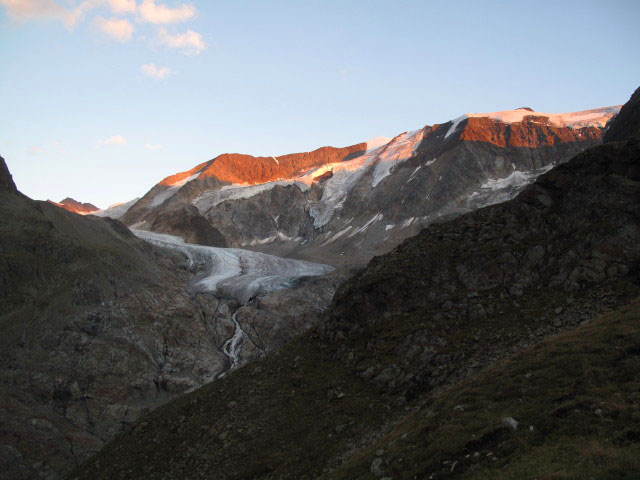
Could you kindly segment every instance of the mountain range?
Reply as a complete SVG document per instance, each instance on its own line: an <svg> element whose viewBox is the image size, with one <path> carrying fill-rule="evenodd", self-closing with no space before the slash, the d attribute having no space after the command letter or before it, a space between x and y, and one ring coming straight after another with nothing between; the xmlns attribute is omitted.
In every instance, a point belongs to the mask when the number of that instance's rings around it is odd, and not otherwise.
<svg viewBox="0 0 640 480"><path fill-rule="evenodd" d="M428 224L511 198L540 174L601 141L606 123L620 110L618 106L564 114L537 113L528 108L485 114L468 114L451 121L400 134L392 139L380 138L343 148L324 147L310 152L271 157L256 157L238 154L224 154L191 169L165 178L125 210L112 211L112 215L131 227L182 236L189 242L214 246L231 246L332 264L365 263L375 255L388 251L404 239L415 234Z"/></svg>
<svg viewBox="0 0 640 480"><path fill-rule="evenodd" d="M20 193L0 158L0 327L2 334L0 385L0 468L11 478L415 478L499 478L528 478L521 473L544 452L555 458L568 438L593 444L592 456L570 452L570 474L591 463L640 473L637 445L637 371L640 220L639 88L626 105L566 114L537 113L528 108L485 114L468 114L448 122L343 148L324 147L311 152L272 157L225 154L162 180L141 198L83 216L49 202L36 202Z"/></svg>
<svg viewBox="0 0 640 480"><path fill-rule="evenodd" d="M313 329L267 357L168 404L147 415L68 477L75 479L128 478L218 478L223 479L320 478L324 479L423 478L635 478L640 475L639 363L640 225L640 134L637 121L639 88L605 135L607 143L590 148L544 174L513 199L429 226L385 255L374 258L365 269L342 284Z"/></svg>

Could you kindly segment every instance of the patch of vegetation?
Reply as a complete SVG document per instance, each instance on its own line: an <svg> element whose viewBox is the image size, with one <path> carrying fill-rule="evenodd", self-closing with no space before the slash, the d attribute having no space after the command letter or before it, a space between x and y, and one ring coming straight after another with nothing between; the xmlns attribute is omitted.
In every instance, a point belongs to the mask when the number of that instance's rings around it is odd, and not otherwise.
<svg viewBox="0 0 640 480"><path fill-rule="evenodd" d="M428 401L420 410L409 417L391 433L323 479L361 479L376 478L370 466L378 457L385 476L395 479L433 478L490 479L640 479L640 312L640 299L572 331L559 334L509 359L496 364ZM508 417L518 422L516 429L508 424Z"/></svg>

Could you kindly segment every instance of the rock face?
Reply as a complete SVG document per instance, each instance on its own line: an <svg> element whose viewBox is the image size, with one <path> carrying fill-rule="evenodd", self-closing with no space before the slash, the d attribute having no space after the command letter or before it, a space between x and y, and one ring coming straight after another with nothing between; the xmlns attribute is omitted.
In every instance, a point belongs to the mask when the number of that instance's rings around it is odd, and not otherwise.
<svg viewBox="0 0 640 480"><path fill-rule="evenodd" d="M554 404L554 418L566 418L570 411L586 408L582 394L588 394L582 376L569 378L550 395L547 390L518 390L528 374L526 363L517 365L501 378L499 366L480 377L479 397L471 397L465 382L446 403L437 396L462 379L549 336L591 320L602 311L617 308L640 296L640 143L635 139L599 145L544 174L510 201L472 212L448 222L434 224L385 255L374 258L362 272L341 286L315 330L285 346L282 350L153 412L69 476L78 479L145 478L368 478L372 475L414 478L428 472L418 466L437 454L435 465L441 477L463 474L475 449L483 449L483 457L495 462L509 453L508 435L528 435L540 428L545 435L552 431L552 421L515 431L501 425L501 419L510 416L524 424L527 418L500 405L488 422L458 442L467 425L449 428L457 415L480 416L508 397L518 406L530 396ZM606 354L612 370L610 392L627 391L629 408L624 415L631 419L631 404L638 399L632 384L637 375L636 361L638 330L629 339L616 323L599 323L599 330L587 330L586 335L607 333L606 345L625 338L625 347L591 345L589 352ZM421 455L430 445L423 439L433 417L443 424L444 436L436 437L435 453ZM571 363L567 349L577 336L558 342L564 361ZM628 325L637 325L637 305L627 309ZM556 350L552 342L540 363L549 364ZM391 430L403 416L408 430ZM572 431L585 431L581 414ZM616 421L615 432L626 431L624 421ZM359 450L360 462L344 461ZM545 436L534 438L536 449L545 442ZM457 442L462 445L454 452L448 448ZM443 402L446 410L431 410ZM344 462L343 470L330 471ZM500 383L509 377L508 388ZM628 449L623 458L634 456Z"/></svg>
<svg viewBox="0 0 640 480"><path fill-rule="evenodd" d="M196 208L192 205L186 204L170 210L163 210L152 216L151 224L151 231L159 232L181 236L189 243L219 247L227 247L228 245L221 233L201 216Z"/></svg>
<svg viewBox="0 0 640 480"><path fill-rule="evenodd" d="M565 114L544 114L525 109L487 114L469 114L449 122L401 134L387 142L363 143L342 149L324 148L311 152L275 158L225 154L185 172L167 178L154 187L121 218L125 223L141 228L173 233L202 241L210 238L219 243L222 237L229 246L251 248L270 253L336 264L365 262L373 256L387 251L428 224L511 198L540 174L587 148L600 143L606 123L620 108L607 107L590 111ZM186 204L198 209L189 214L193 220L186 224L171 212L182 209ZM203 218L221 237L203 235L204 222L195 218Z"/></svg>
<svg viewBox="0 0 640 480"><path fill-rule="evenodd" d="M289 291L262 292L241 308L236 298L218 298L205 289L194 291L190 285L208 274L211 264L192 262L179 252L156 248L137 238L117 219L75 215L47 202L36 202L18 193L3 161L0 165L0 309L0 475L11 479L57 478L96 451L145 412L206 383L253 358L259 358L310 327L320 311L327 307L341 277L338 273L324 279L290 274ZM243 338L237 337L239 324L246 333ZM240 340L231 347L229 342L236 337Z"/></svg>
<svg viewBox="0 0 640 480"><path fill-rule="evenodd" d="M84 215L100 211L100 209L94 205L89 203L82 203L75 200L72 198L68 197L59 202L54 202L49 199L49 202L71 212L80 214Z"/></svg>
<svg viewBox="0 0 640 480"><path fill-rule="evenodd" d="M0 191L3 191L16 193L17 189L14 183L11 175L6 164L4 159L0 156Z"/></svg>
<svg viewBox="0 0 640 480"><path fill-rule="evenodd" d="M630 138L640 138L640 86L633 94L629 102L626 103L620 111L615 120L607 130L604 139L605 142L620 141Z"/></svg>

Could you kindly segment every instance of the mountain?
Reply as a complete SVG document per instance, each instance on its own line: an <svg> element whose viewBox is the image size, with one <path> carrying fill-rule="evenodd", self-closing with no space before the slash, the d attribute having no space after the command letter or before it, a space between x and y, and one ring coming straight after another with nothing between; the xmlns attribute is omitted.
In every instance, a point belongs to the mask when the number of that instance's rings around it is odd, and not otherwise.
<svg viewBox="0 0 640 480"><path fill-rule="evenodd" d="M71 212L76 213L83 215L94 213L100 211L100 209L94 205L89 203L82 203L75 200L72 198L68 197L59 202L56 202L49 200L49 202L66 210Z"/></svg>
<svg viewBox="0 0 640 480"><path fill-rule="evenodd" d="M18 192L4 161L0 158L0 467L4 479L56 478L80 463L145 412L225 374L252 359L261 357L312 326L318 311L327 307L340 279L349 273L347 269L324 275L331 267L250 252L187 245L169 237L141 231L144 241L115 219L73 214L50 203L34 201Z"/></svg>
<svg viewBox="0 0 640 480"><path fill-rule="evenodd" d="M564 114L537 113L528 108L484 114L468 114L448 122L401 134L392 139L378 139L344 148L325 147L311 152L273 157L255 157L237 154L224 154L184 172L166 178L156 185L121 217L125 223L136 228L179 235L194 243L249 248L274 254L335 264L364 263L377 254L387 252L404 239L415 234L428 224L511 198L540 174L601 142L606 124L621 107L606 107L587 111Z"/></svg>
<svg viewBox="0 0 640 480"><path fill-rule="evenodd" d="M271 478L584 478L636 478L639 473L637 405L640 276L640 140L616 137L616 141L590 148L544 174L509 201L467 213L448 222L434 223L387 254L374 258L364 270L340 286L316 328L259 361L151 412L70 475L69 479L170 478L264 479ZM638 104L635 96L610 127L611 131L627 130L617 125ZM445 134L474 123L472 116L446 128Z"/></svg>

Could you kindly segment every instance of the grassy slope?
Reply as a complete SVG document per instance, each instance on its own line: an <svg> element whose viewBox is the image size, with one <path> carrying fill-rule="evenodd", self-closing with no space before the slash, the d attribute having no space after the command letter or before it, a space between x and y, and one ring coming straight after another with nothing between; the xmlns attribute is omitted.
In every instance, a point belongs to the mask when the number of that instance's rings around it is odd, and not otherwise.
<svg viewBox="0 0 640 480"><path fill-rule="evenodd" d="M385 474L394 479L432 478L495 479L640 479L640 299L576 329L553 337L508 360L499 363L430 400L422 409L409 417L391 433L323 479L355 479L376 478L371 472L371 463L380 456ZM504 417L513 417L520 423L515 431L501 423Z"/></svg>

